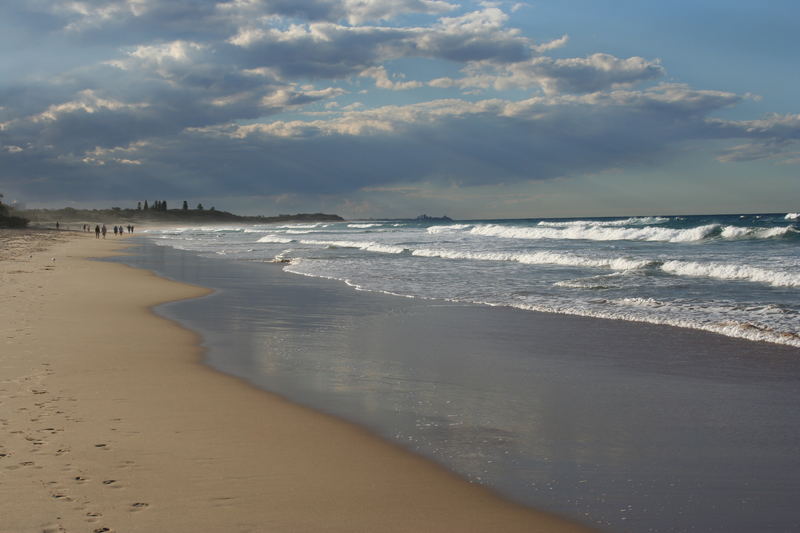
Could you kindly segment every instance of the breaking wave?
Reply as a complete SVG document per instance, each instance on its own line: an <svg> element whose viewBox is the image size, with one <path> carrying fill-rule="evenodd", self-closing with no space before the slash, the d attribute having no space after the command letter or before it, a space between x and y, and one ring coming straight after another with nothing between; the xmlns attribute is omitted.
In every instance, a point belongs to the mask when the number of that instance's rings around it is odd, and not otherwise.
<svg viewBox="0 0 800 533"><path fill-rule="evenodd" d="M602 226L591 224L570 225L557 227L525 227L490 224L475 226L468 232L475 235L516 239L532 239L614 241L618 240L639 241L652 241L678 243L696 242L714 238L727 239L765 239L798 235L800 232L791 226L772 228L763 228L732 226L723 226L719 224L708 224L692 228L680 229L648 226L634 227Z"/></svg>
<svg viewBox="0 0 800 533"><path fill-rule="evenodd" d="M725 226L719 235L724 239L765 239L796 235L799 232L791 226L782 227L766 228L740 227L736 226Z"/></svg>
<svg viewBox="0 0 800 533"><path fill-rule="evenodd" d="M455 225L450 225L432 226L427 228L427 232L430 234L436 234L450 232L459 231L473 226L470 224L457 224Z"/></svg>
<svg viewBox="0 0 800 533"><path fill-rule="evenodd" d="M399 254L405 252L406 248L367 241L333 241L311 240L300 240L301 244L325 246L331 248L353 248L373 252L395 254Z"/></svg>
<svg viewBox="0 0 800 533"><path fill-rule="evenodd" d="M507 261L533 265L547 264L568 266L602 268L607 268L615 270L632 270L644 268L652 264L650 261L630 258L588 258L570 254L544 251L540 252L520 253L482 252L466 252L450 250L424 249L418 249L411 252L412 256L431 257L448 259L490 261Z"/></svg>
<svg viewBox="0 0 800 533"><path fill-rule="evenodd" d="M490 224L476 226L469 231L473 234L484 236L521 239L556 239L605 241L622 240L676 242L687 242L698 241L719 234L721 226L717 224L710 224L687 229L677 229L647 226L643 227L614 227L590 225L569 226L561 228L545 227L525 227Z"/></svg>
<svg viewBox="0 0 800 533"><path fill-rule="evenodd" d="M664 262L660 267L666 273L683 276L698 277L708 277L725 280L737 280L764 283L778 287L800 287L800 273L793 273L782 271L777 271L753 266L721 263L704 263L688 261L673 260Z"/></svg>
<svg viewBox="0 0 800 533"><path fill-rule="evenodd" d="M267 235L258 239L256 242L261 243L268 243L285 244L290 243L295 241L289 238L281 237L277 235Z"/></svg>
<svg viewBox="0 0 800 533"><path fill-rule="evenodd" d="M600 221L586 220L560 221L540 221L536 226L543 227L565 227L586 226L609 227L629 226L632 225L644 226L656 224L662 224L670 221L669 217L634 217L616 220L604 220Z"/></svg>

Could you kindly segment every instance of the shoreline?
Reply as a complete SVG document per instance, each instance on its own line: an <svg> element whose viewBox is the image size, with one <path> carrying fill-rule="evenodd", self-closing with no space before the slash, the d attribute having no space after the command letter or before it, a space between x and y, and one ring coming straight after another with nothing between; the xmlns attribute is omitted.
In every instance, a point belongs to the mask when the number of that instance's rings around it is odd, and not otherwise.
<svg viewBox="0 0 800 533"><path fill-rule="evenodd" d="M3 347L0 399L4 407L0 423L7 438L1 444L0 531L306 531L589 531L582 526L509 502L483 488L471 484L432 463L338 419L296 405L203 365L199 335L153 313L154 305L206 295L210 291L161 278L150 272L114 263L89 259L115 254L125 240L96 240L93 235L69 232L63 240L40 250L35 239L27 252L0 261L3 302L0 330Z"/></svg>

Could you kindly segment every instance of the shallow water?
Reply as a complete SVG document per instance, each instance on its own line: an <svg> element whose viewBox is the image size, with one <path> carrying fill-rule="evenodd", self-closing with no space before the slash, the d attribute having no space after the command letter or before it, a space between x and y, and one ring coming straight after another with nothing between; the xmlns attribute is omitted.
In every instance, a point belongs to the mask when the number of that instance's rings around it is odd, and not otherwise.
<svg viewBox="0 0 800 533"><path fill-rule="evenodd" d="M669 327L392 296L353 290L337 281L289 275L273 264L204 257L147 243L134 256L117 259L180 280L219 289L212 297L162 306L160 312L203 334L209 365L311 407L354 421L442 464L473 481L483 483L516 500L614 531L718 531L722 532L793 531L800 529L800 418L796 411L800 394L800 351L791 347L745 341L703 332Z"/></svg>

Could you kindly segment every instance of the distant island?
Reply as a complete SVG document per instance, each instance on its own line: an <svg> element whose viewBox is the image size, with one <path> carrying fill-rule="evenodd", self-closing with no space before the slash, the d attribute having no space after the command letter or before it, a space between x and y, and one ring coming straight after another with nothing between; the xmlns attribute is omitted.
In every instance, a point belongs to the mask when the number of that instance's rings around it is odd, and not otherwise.
<svg viewBox="0 0 800 533"><path fill-rule="evenodd" d="M449 217L445 215L440 217L429 216L426 214L422 214L415 218L416 221L433 222L452 222L453 220Z"/></svg>
<svg viewBox="0 0 800 533"><path fill-rule="evenodd" d="M69 207L58 209L37 209L15 210L14 214L19 218L24 218L34 224L73 223L77 222L84 223L154 223L257 223L339 221L345 220L337 214L313 213L283 214L272 216L249 216L237 215L226 211L218 210L213 207L206 209L199 203L196 208L189 208L186 201L181 208L169 209L166 202L157 201L151 206L146 202L138 204L136 208L126 208L114 207L107 209L77 209Z"/></svg>

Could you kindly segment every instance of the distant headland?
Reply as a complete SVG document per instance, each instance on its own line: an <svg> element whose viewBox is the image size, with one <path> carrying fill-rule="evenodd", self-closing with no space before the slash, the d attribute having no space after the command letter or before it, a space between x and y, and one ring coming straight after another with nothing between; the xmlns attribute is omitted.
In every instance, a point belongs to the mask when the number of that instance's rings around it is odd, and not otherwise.
<svg viewBox="0 0 800 533"><path fill-rule="evenodd" d="M139 202L136 208L128 208L114 207L106 209L77 209L69 207L58 209L37 209L15 210L14 214L28 220L33 224L50 224L58 221L67 223L72 222L103 222L112 223L116 222L161 223L257 223L339 221L345 220L337 214L313 213L283 214L271 216L250 216L238 215L212 207L205 209L201 203L191 209L185 201L180 208L169 208L166 201L156 201L152 204L146 202Z"/></svg>

